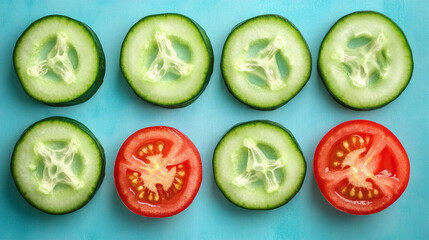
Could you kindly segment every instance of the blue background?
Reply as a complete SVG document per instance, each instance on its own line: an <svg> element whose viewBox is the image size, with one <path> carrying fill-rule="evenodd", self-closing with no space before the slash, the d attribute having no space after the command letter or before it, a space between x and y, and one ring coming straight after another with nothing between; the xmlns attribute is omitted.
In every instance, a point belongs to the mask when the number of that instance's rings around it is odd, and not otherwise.
<svg viewBox="0 0 429 240"><path fill-rule="evenodd" d="M387 239L429 239L429 233L429 151L428 107L429 101L428 73L429 65L429 4L427 0L415 1L392 0L340 1L317 0L311 1L193 1L189 0L175 1L101 1L16 1L2 0L0 4L0 115L0 239L126 239L234 239ZM399 98L383 108L371 111L354 111L337 104L323 86L315 68L320 44L327 31L338 18L357 10L373 10L381 12L393 19L405 32L414 54L415 69L411 82ZM25 128L40 119L55 115L67 116L78 120L90 128L104 146L106 154L106 174L103 184L93 199L83 209L67 215L53 216L40 212L25 202L16 189L9 170L10 159L14 145ZM366 216L355 216L341 212L330 206L320 193L314 180L312 165L315 147L326 132L338 124L351 119L368 119L385 125L400 139L410 157L411 171L409 184L403 195L391 207L377 214ZM119 66L120 46L129 28L144 16L165 12L177 12L191 17L205 29L213 45L215 60L214 71L207 89L196 102L185 108L172 110L153 106L136 97L122 76ZM254 110L242 104L230 95L222 80L219 67L223 44L232 27L245 19L267 13L282 14L296 25L306 39L312 53L314 66L310 80L300 93L286 105L276 110L266 112ZM237 123L255 119L267 119L278 122L291 130L300 144L308 164L307 174L302 189L293 200L283 207L269 211L251 211L239 208L227 201L215 185L212 170L212 154L217 143L226 131ZM52 14L63 14L84 22L94 30L100 39L106 55L106 74L101 88L88 102L75 106L58 108L44 105L27 96L20 85L13 68L12 55L15 42L27 26L40 17ZM152 125L167 125L179 129L192 139L201 153L203 165L203 180L199 193L189 208L174 217L159 219L153 219L137 216L124 207L116 192L113 181L113 168L116 155L122 142L136 130Z"/></svg>

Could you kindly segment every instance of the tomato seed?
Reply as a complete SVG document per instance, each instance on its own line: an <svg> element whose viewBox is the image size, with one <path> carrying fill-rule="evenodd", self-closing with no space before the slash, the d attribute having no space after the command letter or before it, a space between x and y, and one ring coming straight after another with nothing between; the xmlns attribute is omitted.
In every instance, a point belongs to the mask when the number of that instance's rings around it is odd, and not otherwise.
<svg viewBox="0 0 429 240"><path fill-rule="evenodd" d="M346 141L344 141L343 144L344 148L348 151L350 151L349 147L349 143Z"/></svg>
<svg viewBox="0 0 429 240"><path fill-rule="evenodd" d="M179 190L183 187L182 186L181 184L173 183L174 187L178 190Z"/></svg>
<svg viewBox="0 0 429 240"><path fill-rule="evenodd" d="M350 191L350 196L353 197L355 196L355 188L352 188Z"/></svg>

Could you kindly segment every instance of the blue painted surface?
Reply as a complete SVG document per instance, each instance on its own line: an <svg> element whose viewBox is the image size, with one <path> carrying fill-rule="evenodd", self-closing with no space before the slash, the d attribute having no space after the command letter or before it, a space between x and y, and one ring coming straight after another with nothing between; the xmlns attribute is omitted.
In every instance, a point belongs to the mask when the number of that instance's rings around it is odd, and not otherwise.
<svg viewBox="0 0 429 240"><path fill-rule="evenodd" d="M345 1L324 0L304 1L190 1L101 1L12 1L2 0L0 4L0 137L0 239L7 239L261 239L429 239L429 158L429 111L428 62L429 50L429 4L426 0L416 1L385 0ZM334 22L342 16L357 10L373 10L381 12L393 19L405 32L414 54L415 67L413 77L408 87L397 100L378 110L359 112L342 107L333 100L323 86L315 68L309 81L302 91L289 103L277 110L266 112L254 110L240 103L229 94L222 80L219 67L222 46L232 27L243 20L260 14L273 13L285 16L299 28L309 45L315 66L321 40ZM106 153L106 175L102 186L89 204L79 211L63 216L51 216L38 211L25 202L14 186L9 167L13 147L24 129L36 121L54 115L66 116L79 120L92 130L104 146ZM343 213L330 206L320 193L313 177L312 161L316 144L328 130L340 123L352 119L369 119L385 125L400 139L408 153L411 165L411 174L408 187L400 199L385 211L369 216L355 216ZM119 54L122 41L129 28L143 16L166 12L177 12L193 18L204 28L212 42L215 56L215 68L207 89L195 103L183 109L165 109L148 104L136 97L122 76L119 67ZM249 211L237 207L226 200L214 184L211 164L213 150L224 133L236 123L256 119L267 119L281 123L292 131L301 146L308 163L307 175L302 189L294 199L283 207L269 211ZM46 106L28 97L20 86L12 65L12 54L15 41L28 25L38 18L50 14L63 14L85 22L98 34L106 55L106 76L100 89L88 102L75 106L59 108ZM200 151L203 164L203 181L197 197L188 209L173 217L162 219L150 219L135 215L125 208L116 193L113 181L113 165L120 145L134 131L152 125L167 125L179 129L192 139Z"/></svg>

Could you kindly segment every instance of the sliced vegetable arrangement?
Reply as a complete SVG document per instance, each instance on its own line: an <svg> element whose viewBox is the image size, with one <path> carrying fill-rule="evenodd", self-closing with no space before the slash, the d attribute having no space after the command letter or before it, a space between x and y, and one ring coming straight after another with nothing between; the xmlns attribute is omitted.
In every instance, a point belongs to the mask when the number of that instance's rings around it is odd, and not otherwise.
<svg viewBox="0 0 429 240"><path fill-rule="evenodd" d="M85 24L69 17L58 15L52 15L41 18L30 25L19 38L14 49L13 59L15 70L22 85L27 94L37 100L49 105L60 106L72 105L84 102L93 96L102 83L105 71L105 59L103 50L99 40L93 30Z"/></svg>
<svg viewBox="0 0 429 240"><path fill-rule="evenodd" d="M268 110L275 109L285 104L297 94L304 86L310 77L312 65L310 51L303 37L296 27L284 17L276 15L262 15L247 20L237 25L228 36L223 49L221 68L224 80L230 92L240 101L254 108L262 110Z"/></svg>
<svg viewBox="0 0 429 240"><path fill-rule="evenodd" d="M336 208L348 213L362 215L376 213L388 207L399 198L404 191L408 183L410 171L409 160L404 148L394 134L380 124L365 120L355 120L342 123L331 130L324 136L317 147L314 158L314 174L318 185L325 198Z"/></svg>
<svg viewBox="0 0 429 240"><path fill-rule="evenodd" d="M384 106L398 97L409 83L413 70L413 59L410 47L403 32L391 19L377 12L364 11L350 14L337 21L326 35L321 45L318 62L318 71L329 93L340 103L352 109L365 110ZM395 135L382 125L366 120L355 120L343 123L330 130L319 143L314 156L313 169L317 183L324 197L337 209L351 214L364 215L381 211L395 202L405 190L409 180L410 166L407 153ZM15 145L11 161L11 172L17 188L26 201L41 211L52 214L70 213L84 206L93 197L103 180L105 168L105 158L103 148L90 130L78 121L63 117L50 117L35 123L26 130ZM134 92L146 102L169 108L185 107L195 101L206 88L213 70L213 51L210 41L202 27L188 17L178 14L161 14L144 17L131 28L123 41L120 57L121 71ZM247 20L237 25L228 36L222 52L221 70L226 86L233 96L250 107L261 110L271 110L281 107L298 94L310 77L312 66L311 55L306 42L296 27L284 17L277 15L262 15ZM287 203L299 192L305 178L306 161L298 143L290 131L278 123L265 120L243 122L229 130L217 144L213 157L213 168L216 184L226 198L237 206L248 209L274 209ZM13 60L16 73L26 93L38 101L55 106L64 106L82 103L93 96L102 83L105 71L105 58L100 42L93 30L83 23L65 16L52 15L41 18L30 25L19 38L14 49ZM140 129L125 140L118 153L114 168L114 181L119 196L126 207L136 214L148 217L166 217L175 215L186 209L196 197L202 181L202 163L198 150L189 138L175 128L163 126Z"/></svg>
<svg viewBox="0 0 429 240"><path fill-rule="evenodd" d="M215 150L213 160L213 166L215 181L219 188L228 200L240 207L251 209L271 209L282 206L292 199L298 192L302 186L306 171L306 162L298 144L292 134L284 127L276 123L268 121L252 121L239 124L234 127L224 135L218 144Z"/></svg>
<svg viewBox="0 0 429 240"><path fill-rule="evenodd" d="M202 27L188 17L177 14L159 14L145 17L135 24L129 31L122 45L120 60L121 71L136 94L143 99L151 103L168 108L184 107L195 101L201 94L207 85L213 70L213 53L210 41Z"/></svg>
<svg viewBox="0 0 429 240"><path fill-rule="evenodd" d="M131 135L123 144L118 153L115 165L114 172L115 183L118 194L125 205L134 213L148 217L167 217L177 214L187 208L191 203L195 197L199 189L202 179L202 166L200 154L191 140L178 130L170 127L161 126L144 128Z"/></svg>
<svg viewBox="0 0 429 240"><path fill-rule="evenodd" d="M64 214L77 210L89 202L101 184L104 176L105 164L105 158L103 148L90 130L81 123L69 118L61 117L51 117L35 123L27 129L16 144L12 155L11 166L12 176L19 191L26 201L41 211L52 214Z"/></svg>
<svg viewBox="0 0 429 240"><path fill-rule="evenodd" d="M411 78L413 70L413 58L409 44L403 32L391 19L377 12L364 11L351 13L337 21L326 35L321 45L318 62L319 73L326 87L332 96L340 103L350 108L362 110L382 107L397 98L407 86Z"/></svg>

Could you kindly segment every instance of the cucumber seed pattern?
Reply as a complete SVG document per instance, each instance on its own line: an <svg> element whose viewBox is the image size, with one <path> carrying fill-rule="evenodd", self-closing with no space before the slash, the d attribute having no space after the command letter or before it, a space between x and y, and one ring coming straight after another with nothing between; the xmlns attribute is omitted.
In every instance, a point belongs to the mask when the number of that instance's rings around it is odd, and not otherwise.
<svg viewBox="0 0 429 240"><path fill-rule="evenodd" d="M365 87L370 83L372 76L378 76L378 78L383 78L387 72L388 58L387 54L383 48L386 43L386 38L383 33L377 37L369 41L361 46L355 48L341 49L337 50L338 55L339 59L349 72L349 76L351 80L353 85L357 87Z"/></svg>
<svg viewBox="0 0 429 240"><path fill-rule="evenodd" d="M276 178L274 171L285 166L285 159L283 156L275 160L268 159L265 155L257 145L255 141L252 138L248 137L244 139L243 144L248 150L248 155L247 166L244 172L238 176L233 180L233 184L239 187L243 187L257 181L262 180L265 186L265 190L270 193L275 191L279 188L279 184Z"/></svg>
<svg viewBox="0 0 429 240"><path fill-rule="evenodd" d="M157 31L155 34L155 38L157 43L158 49L158 53L156 57L150 66L148 71L144 75L143 79L150 82L157 82L161 80L167 73L171 72L178 75L183 76L187 75L191 73L193 67L183 61L178 57L176 52L172 46L171 42L165 35L163 31Z"/></svg>
<svg viewBox="0 0 429 240"><path fill-rule="evenodd" d="M67 43L66 35L63 33L59 33L56 39L56 44L47 55L46 59L38 61L35 65L32 66L27 69L27 74L34 77L41 77L46 75L50 70L54 73L66 83L69 84L76 80L76 76L74 75L74 71L73 66L69 58L69 52L71 48Z"/></svg>
<svg viewBox="0 0 429 240"><path fill-rule="evenodd" d="M258 77L266 82L266 83L272 91L283 88L287 85L281 78L279 67L277 63L276 56L280 49L284 47L284 41L279 35L272 40L270 42L265 48L258 52L256 56L240 63L236 66L237 70L243 72L248 72ZM249 48L247 46L246 50Z"/></svg>
<svg viewBox="0 0 429 240"><path fill-rule="evenodd" d="M70 186L75 189L83 188L83 182L79 180L79 179L73 171L72 166L76 152L78 151L79 144L76 140L72 139L67 145L62 148L56 149L51 148L44 144L39 142L35 145L34 150L38 155L42 156L43 166L43 172L41 182L40 180L39 190L46 194L52 193L55 187L59 184L65 184ZM35 163L29 167L34 171L36 171L37 167ZM85 165L85 161L83 164Z"/></svg>

